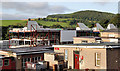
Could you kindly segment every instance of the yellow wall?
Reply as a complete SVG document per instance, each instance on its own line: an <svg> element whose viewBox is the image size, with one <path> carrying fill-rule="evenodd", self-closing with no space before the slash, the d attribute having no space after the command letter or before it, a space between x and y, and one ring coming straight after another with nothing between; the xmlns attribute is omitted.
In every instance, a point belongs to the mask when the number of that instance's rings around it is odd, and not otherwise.
<svg viewBox="0 0 120 71"><path fill-rule="evenodd" d="M76 44L82 43L82 41L87 41L87 43L95 43L95 38L90 38L78 37L74 37L73 40L74 40L73 43Z"/></svg>
<svg viewBox="0 0 120 71"><path fill-rule="evenodd" d="M81 53L78 55L83 56L83 63L82 63L80 67L80 65L79 63L80 68L79 66L79 68L82 69L87 69L85 68L94 69L106 69L106 49L102 49L92 48L71 48L65 47L67 48L63 47L59 47L59 50L53 50L56 52L60 53L64 53L64 50L67 49L68 51L68 69L70 65L71 66L73 70L74 68L74 60L73 51L78 51ZM100 67L95 66L95 53L97 52L101 53L101 62L100 65L101 63ZM57 48L56 46L55 48Z"/></svg>
<svg viewBox="0 0 120 71"><path fill-rule="evenodd" d="M119 37L120 39L120 32L100 32L101 37L110 37L110 35L113 35L113 37L118 38Z"/></svg>
<svg viewBox="0 0 120 71"><path fill-rule="evenodd" d="M55 59L54 54L44 53L44 61L48 61L49 63L50 68L52 69L55 64L59 65L58 64L58 61L56 61L55 62L54 57Z"/></svg>

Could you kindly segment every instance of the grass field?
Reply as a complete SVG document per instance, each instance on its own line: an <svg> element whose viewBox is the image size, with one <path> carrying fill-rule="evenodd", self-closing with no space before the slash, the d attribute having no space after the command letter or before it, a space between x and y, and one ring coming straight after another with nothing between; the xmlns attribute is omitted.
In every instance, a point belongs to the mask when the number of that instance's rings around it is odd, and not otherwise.
<svg viewBox="0 0 120 71"><path fill-rule="evenodd" d="M26 26L24 25L28 22L25 20L0 20L0 21L2 24L0 26L2 25L3 26L16 25L20 24L24 26Z"/></svg>
<svg viewBox="0 0 120 71"><path fill-rule="evenodd" d="M21 25L26 26L24 25L28 22L25 20L0 20L0 26L4 26L15 25ZM50 26L58 24L62 26L63 27L69 27L71 26L67 23L61 22L57 22L47 21L43 21L39 20L41 21L37 21L38 23L43 25L44 26ZM2 24L1 25L1 23L2 23Z"/></svg>
<svg viewBox="0 0 120 71"><path fill-rule="evenodd" d="M36 21L39 23L43 25L44 26L50 26L58 24L62 26L63 27L69 27L69 24L67 23L61 22L57 22L45 21Z"/></svg>

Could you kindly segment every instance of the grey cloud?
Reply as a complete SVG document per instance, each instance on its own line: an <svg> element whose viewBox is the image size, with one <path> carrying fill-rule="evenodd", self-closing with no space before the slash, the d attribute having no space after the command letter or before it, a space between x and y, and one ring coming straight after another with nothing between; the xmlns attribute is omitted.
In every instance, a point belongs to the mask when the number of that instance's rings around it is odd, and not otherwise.
<svg viewBox="0 0 120 71"><path fill-rule="evenodd" d="M0 14L1 15L2 15L2 20L15 20L26 19L26 16L22 15L18 15L14 14L15 15L10 14Z"/></svg>
<svg viewBox="0 0 120 71"><path fill-rule="evenodd" d="M50 7L51 10L49 11L54 12L62 13L67 10L67 11L71 10L63 6L53 6L52 8Z"/></svg>
<svg viewBox="0 0 120 71"><path fill-rule="evenodd" d="M3 10L7 9L8 10L14 10L18 12L23 13L27 15L34 15L43 16L47 16L48 14L55 13L63 13L70 10L70 9L67 8L63 6L49 5L49 3L45 2L4 2L2 5Z"/></svg>
<svg viewBox="0 0 120 71"><path fill-rule="evenodd" d="M32 16L28 15L16 14L7 14L5 13L3 14L4 13L0 14L1 17L2 15L2 19L0 20L21 20L31 18L37 18L37 16L30 15Z"/></svg>

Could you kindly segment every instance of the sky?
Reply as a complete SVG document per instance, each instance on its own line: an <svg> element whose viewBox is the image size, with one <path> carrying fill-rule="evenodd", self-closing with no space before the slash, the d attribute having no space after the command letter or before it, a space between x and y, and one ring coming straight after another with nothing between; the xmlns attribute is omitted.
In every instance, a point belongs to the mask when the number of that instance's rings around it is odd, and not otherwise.
<svg viewBox="0 0 120 71"><path fill-rule="evenodd" d="M26 0L27 1L21 0L2 0L0 4L0 16L1 16L0 20L21 20L31 18L40 18L45 17L49 15L56 14L64 14L71 13L79 11L88 10L93 10L105 12L108 12L116 14L118 13L118 0L113 0L115 1L109 0L83 0L85 1L79 0L80 1L76 0L65 0L67 1L59 0L60 1L56 0L52 1L52 0Z"/></svg>

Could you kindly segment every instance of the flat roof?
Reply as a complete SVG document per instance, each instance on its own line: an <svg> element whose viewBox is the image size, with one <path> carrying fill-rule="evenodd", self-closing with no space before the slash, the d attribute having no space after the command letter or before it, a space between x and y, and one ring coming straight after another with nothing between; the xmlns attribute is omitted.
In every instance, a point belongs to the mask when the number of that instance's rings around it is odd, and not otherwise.
<svg viewBox="0 0 120 71"><path fill-rule="evenodd" d="M82 36L78 37L72 37L75 38L101 38L101 37L89 36Z"/></svg>
<svg viewBox="0 0 120 71"><path fill-rule="evenodd" d="M51 47L69 47L67 48L71 47L76 48L76 47L81 48L120 48L120 44L119 43L109 42L102 42L100 43L84 43L76 44L72 44L58 45L54 45Z"/></svg>
<svg viewBox="0 0 120 71"><path fill-rule="evenodd" d="M111 29L109 30L105 30L100 32L120 32L120 29Z"/></svg>
<svg viewBox="0 0 120 71"><path fill-rule="evenodd" d="M44 28L36 31L39 32L60 32L62 30L60 29L54 29L48 28Z"/></svg>
<svg viewBox="0 0 120 71"><path fill-rule="evenodd" d="M38 47L30 47L18 48L14 48L2 49L4 51L9 51L17 54L17 55L30 54L43 53L51 51L49 52L51 52L53 51L47 48L53 48L50 46L40 46Z"/></svg>

